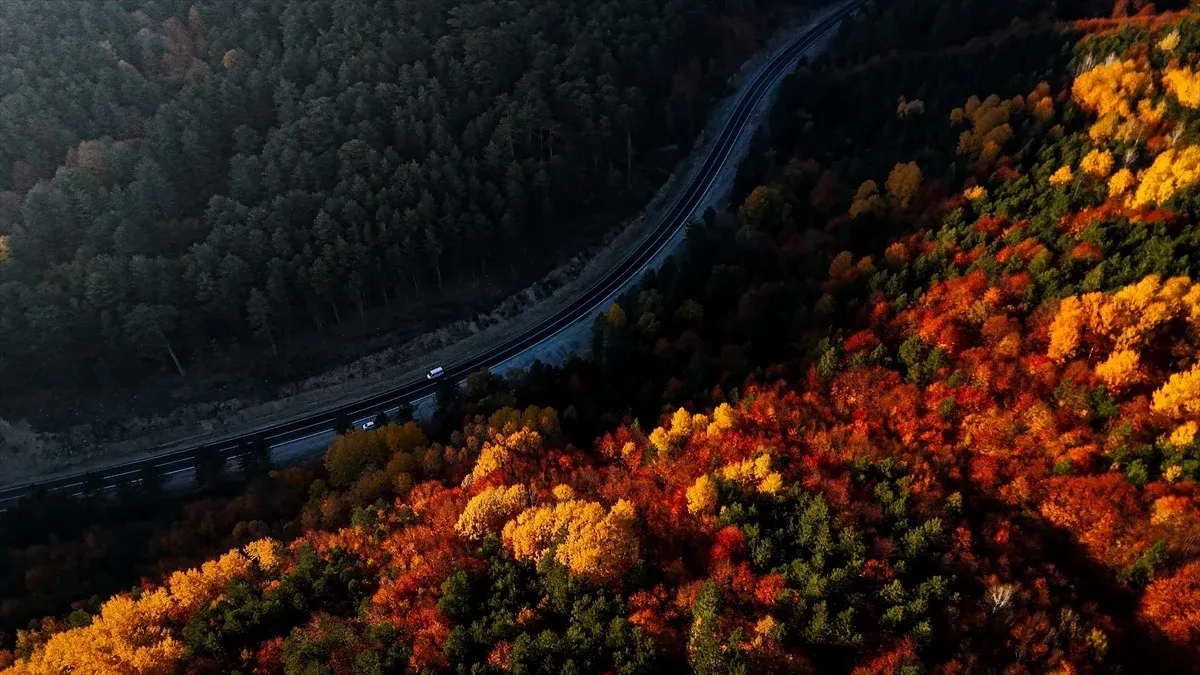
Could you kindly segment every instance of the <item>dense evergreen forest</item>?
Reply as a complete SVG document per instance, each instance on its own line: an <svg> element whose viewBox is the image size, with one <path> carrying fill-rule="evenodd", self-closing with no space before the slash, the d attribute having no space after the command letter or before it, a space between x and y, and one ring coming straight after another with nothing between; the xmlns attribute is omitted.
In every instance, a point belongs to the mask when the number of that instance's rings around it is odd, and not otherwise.
<svg viewBox="0 0 1200 675"><path fill-rule="evenodd" d="M474 373L465 388L443 387L432 421L389 420L376 430L341 433L314 465L269 471L262 448L232 470L205 460L197 470L200 501L162 493L160 476L143 475L111 497L97 493L77 502L36 495L0 519L7 552L0 562L0 665L5 675L72 672L183 673L832 673L856 675L1199 672L1200 629L1200 228L1200 18L1189 8L1118 3L1005 4L1007 10L916 39L895 34L893 9L877 5L849 24L829 51L790 78L739 177L734 209L697 222L683 251L596 319L590 356L513 374ZM906 0L914 18L972 14L936 0Z"/></svg>
<svg viewBox="0 0 1200 675"><path fill-rule="evenodd" d="M729 69L754 48L769 0L621 0L251 1L113 0L106 2L12 1L0 8L0 368L7 406L31 391L68 387L80 392L214 361L239 343L277 352L295 334L360 317L370 307L411 301L451 280L503 276L528 263L532 253L569 236L575 218L631 193L630 187L657 179L639 169L641 157L672 141L689 146Z"/></svg>

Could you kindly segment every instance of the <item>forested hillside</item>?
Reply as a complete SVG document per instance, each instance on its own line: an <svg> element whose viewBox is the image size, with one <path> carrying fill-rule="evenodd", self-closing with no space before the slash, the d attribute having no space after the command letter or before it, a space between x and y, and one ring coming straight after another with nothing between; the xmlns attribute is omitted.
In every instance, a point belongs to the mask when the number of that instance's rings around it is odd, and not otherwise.
<svg viewBox="0 0 1200 675"><path fill-rule="evenodd" d="M244 344L272 355L296 335L360 317L370 307L412 302L451 279L500 278L529 264L530 256L568 238L580 214L610 205L663 177L646 173L641 158L671 142L690 144L724 78L754 46L768 2L580 0L570 2L445 0L416 2L276 0L192 3L152 0L88 3L21 0L0 7L0 63L4 85L0 127L0 368L6 406L15 407L23 394L66 387L80 392L134 380L149 373L219 368L222 357Z"/></svg>
<svg viewBox="0 0 1200 675"><path fill-rule="evenodd" d="M66 505L31 499L1 524L15 542L6 561L4 619L12 622L39 602L59 610L10 638L12 674L75 671L100 664L119 672L366 673L1016 673L1197 672L1200 668L1200 405L1200 56L1200 19L1187 10L1074 4L982 21L967 35L900 44L885 35L890 10L878 6L850 25L831 51L791 78L740 177L739 208L695 226L684 251L597 318L591 357L507 377L477 372L463 391L443 390L435 420L341 434L318 465L271 472L243 495L197 502L168 524L143 515L157 502L131 484L121 501ZM133 590L102 601L81 570L107 546L149 577ZM80 578L73 614L55 594L55 578ZM135 583L113 568L103 584Z"/></svg>

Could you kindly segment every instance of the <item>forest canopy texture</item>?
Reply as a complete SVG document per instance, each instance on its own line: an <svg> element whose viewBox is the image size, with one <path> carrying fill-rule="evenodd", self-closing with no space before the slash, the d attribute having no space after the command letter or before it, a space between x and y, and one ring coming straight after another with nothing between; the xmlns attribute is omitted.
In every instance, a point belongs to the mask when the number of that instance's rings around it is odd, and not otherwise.
<svg viewBox="0 0 1200 675"><path fill-rule="evenodd" d="M504 377L482 371L440 394L438 414L423 426L404 421L336 436L321 463L259 476L244 495L212 495L156 521L152 477L117 498L75 503L33 498L0 521L9 542L0 615L9 626L51 608L6 639L6 673L815 673L882 674L1196 672L1200 659L1200 289L1200 19L1187 8L1129 5L1011 3L950 30L912 34L947 4L914 0L872 7L848 25L829 52L790 78L740 174L736 208L695 226L684 251L596 319L590 358ZM126 569L88 576L88 561L123 556ZM218 484L219 468L197 473Z"/></svg>
<svg viewBox="0 0 1200 675"><path fill-rule="evenodd" d="M15 0L0 4L0 339L0 373L6 399L28 391L67 387L84 390L217 359L239 342L274 351L293 335L359 316L369 307L410 301L447 280L480 278L521 267L539 246L564 240L575 217L648 177L638 174L636 158L673 141L689 145L706 117L714 63L735 61L752 49L764 11L757 2L606 0L418 0L311 0L54 2Z"/></svg>

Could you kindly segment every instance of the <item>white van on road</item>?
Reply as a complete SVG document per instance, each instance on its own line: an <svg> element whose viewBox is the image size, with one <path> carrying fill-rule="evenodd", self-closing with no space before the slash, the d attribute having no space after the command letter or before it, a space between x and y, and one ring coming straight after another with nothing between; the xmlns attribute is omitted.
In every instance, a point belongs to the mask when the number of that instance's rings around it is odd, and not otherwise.
<svg viewBox="0 0 1200 675"><path fill-rule="evenodd" d="M427 379L432 380L437 378L441 376L444 372L443 368L439 366L431 370L427 374Z"/></svg>

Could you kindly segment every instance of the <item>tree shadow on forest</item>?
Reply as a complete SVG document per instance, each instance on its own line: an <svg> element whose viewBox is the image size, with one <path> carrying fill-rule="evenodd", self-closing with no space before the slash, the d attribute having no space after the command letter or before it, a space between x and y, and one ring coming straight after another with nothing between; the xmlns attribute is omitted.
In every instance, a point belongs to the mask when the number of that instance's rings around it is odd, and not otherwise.
<svg viewBox="0 0 1200 675"><path fill-rule="evenodd" d="M1200 673L1200 662L1193 651L1186 650L1171 642L1160 629L1141 620L1137 616L1139 595L1133 588L1119 580L1114 570L1094 560L1070 529L1054 525L1038 514L1017 509L995 498L971 489L963 492L967 506L966 512L981 517L988 513L1004 515L1023 530L1036 536L1008 542L1005 546L1011 551L1016 548L1019 561L1028 569L1035 569L1044 564L1052 566L1066 578L1069 590L1077 598L1071 604L1077 606L1093 603L1100 613L1111 617L1118 632L1107 634L1108 646L1103 662L1109 671L1127 673Z"/></svg>

